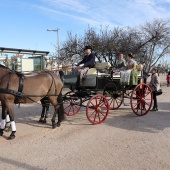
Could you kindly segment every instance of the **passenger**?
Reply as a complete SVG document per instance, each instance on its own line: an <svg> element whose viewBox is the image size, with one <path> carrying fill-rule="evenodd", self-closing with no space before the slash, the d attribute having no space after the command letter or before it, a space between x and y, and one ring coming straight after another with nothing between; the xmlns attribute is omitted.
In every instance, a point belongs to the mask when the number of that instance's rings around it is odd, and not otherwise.
<svg viewBox="0 0 170 170"><path fill-rule="evenodd" d="M127 70L131 70L136 69L136 65L137 65L135 60L133 60L133 55L132 54L128 54L126 60L127 58L127 64L126 68Z"/></svg>
<svg viewBox="0 0 170 170"><path fill-rule="evenodd" d="M121 71L121 77L120 82L123 83L127 84L128 85L137 85L138 77L137 79L138 73L136 68L136 64L137 65L135 60L133 60L133 56L132 54L128 54L126 59L127 59L126 65L126 69L125 71Z"/></svg>
<svg viewBox="0 0 170 170"><path fill-rule="evenodd" d="M122 53L119 54L119 59L117 63L116 64L116 68L121 70L125 70L126 66L126 62Z"/></svg>
<svg viewBox="0 0 170 170"><path fill-rule="evenodd" d="M160 88L160 81L157 69L155 68L153 68L151 72L152 72L151 80L149 84L151 88L153 93L153 97L154 103L153 108L149 111L158 111L158 106L157 101L156 90L157 92Z"/></svg>
<svg viewBox="0 0 170 170"><path fill-rule="evenodd" d="M83 75L84 77L87 73L89 69L89 68L93 68L95 65L95 56L92 52L92 47L90 46L85 46L85 50L84 48L86 54L83 59L83 60L79 62L76 66L78 66L81 68L74 68L73 70L73 74L75 75L79 75L78 85L77 83L78 86L79 84L82 85L82 81Z"/></svg>

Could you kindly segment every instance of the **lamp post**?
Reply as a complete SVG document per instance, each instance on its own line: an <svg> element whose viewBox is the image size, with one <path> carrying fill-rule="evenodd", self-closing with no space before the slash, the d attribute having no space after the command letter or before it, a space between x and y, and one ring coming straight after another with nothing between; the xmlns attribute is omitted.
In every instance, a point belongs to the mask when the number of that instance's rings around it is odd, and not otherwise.
<svg viewBox="0 0 170 170"><path fill-rule="evenodd" d="M47 31L50 31L57 32L57 55L59 58L59 47L60 49L59 44L59 28L55 29L47 29Z"/></svg>

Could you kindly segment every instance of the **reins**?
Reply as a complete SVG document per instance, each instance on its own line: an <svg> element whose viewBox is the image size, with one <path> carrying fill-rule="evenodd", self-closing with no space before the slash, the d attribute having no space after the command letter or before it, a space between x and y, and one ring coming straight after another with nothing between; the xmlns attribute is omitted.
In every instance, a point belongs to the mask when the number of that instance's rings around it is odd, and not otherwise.
<svg viewBox="0 0 170 170"><path fill-rule="evenodd" d="M44 72L49 74L50 74L50 75L52 78L52 82L50 87L47 93L47 95L50 91L52 87L52 86L54 82L55 90L55 95L57 92L56 83L55 83L53 75L49 72L47 71Z"/></svg>

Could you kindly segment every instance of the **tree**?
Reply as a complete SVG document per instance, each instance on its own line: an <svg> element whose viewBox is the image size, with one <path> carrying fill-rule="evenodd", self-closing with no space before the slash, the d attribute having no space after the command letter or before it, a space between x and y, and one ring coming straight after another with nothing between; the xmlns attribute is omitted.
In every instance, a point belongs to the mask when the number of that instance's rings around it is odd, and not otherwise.
<svg viewBox="0 0 170 170"><path fill-rule="evenodd" d="M140 27L142 28L141 29L142 37L145 39L150 39L148 38L154 37L151 41L146 44L142 49L143 51L142 56L143 54L143 64L144 62L146 66L147 64L147 71L148 71L159 62L161 58L162 58L166 55L170 54L170 32L169 21L164 20L160 19L156 19L152 21L154 22L145 22L147 23Z"/></svg>
<svg viewBox="0 0 170 170"><path fill-rule="evenodd" d="M160 19L155 19L151 22L147 22L143 25L137 28L124 28L116 27L110 30L108 26L103 29L102 26L98 33L94 28L87 27L89 28L84 32L84 36L80 37L81 36L74 35L70 32L68 32L68 37L66 41L62 45L63 48L60 51L61 61L66 61L67 58L69 61L74 54L78 54L83 57L84 53L84 45L90 45L93 47L93 51L96 55L97 60L101 62L110 62L113 66L118 58L118 55L121 51L125 56L129 53L133 53L137 62L141 63L146 65L146 71L149 72L151 68L157 64L163 56L170 54L170 36L169 21Z"/></svg>

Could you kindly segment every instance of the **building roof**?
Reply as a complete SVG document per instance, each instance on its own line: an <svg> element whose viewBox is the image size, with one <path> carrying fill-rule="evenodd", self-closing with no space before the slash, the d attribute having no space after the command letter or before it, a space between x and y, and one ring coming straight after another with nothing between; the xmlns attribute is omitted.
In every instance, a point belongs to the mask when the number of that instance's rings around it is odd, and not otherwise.
<svg viewBox="0 0 170 170"><path fill-rule="evenodd" d="M49 52L47 51L42 51L32 50L22 49L10 48L0 47L0 53L12 53L17 54L15 53L20 54L29 54L34 56L35 54L35 56L38 55L45 56L49 54Z"/></svg>

